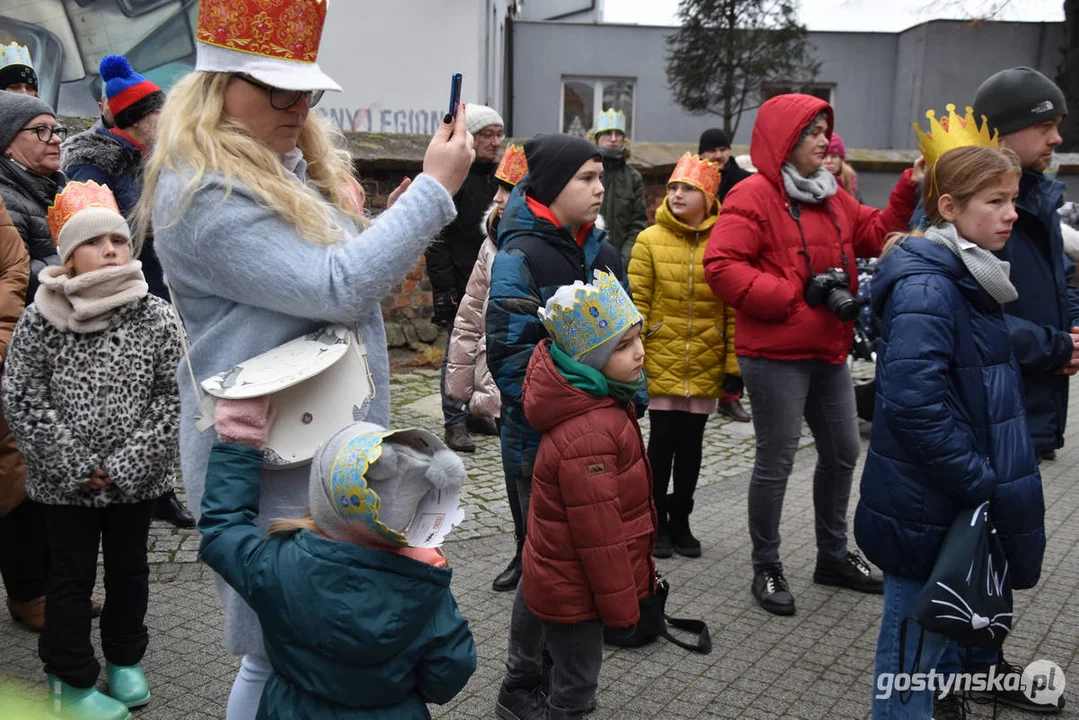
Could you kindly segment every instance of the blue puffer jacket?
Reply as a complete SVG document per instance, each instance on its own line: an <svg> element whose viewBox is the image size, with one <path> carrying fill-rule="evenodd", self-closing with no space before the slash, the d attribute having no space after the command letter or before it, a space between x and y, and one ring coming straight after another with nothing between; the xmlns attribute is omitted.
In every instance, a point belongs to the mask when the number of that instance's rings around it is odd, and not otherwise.
<svg viewBox="0 0 1079 720"><path fill-rule="evenodd" d="M258 720L308 718L339 720L400 720L430 717L425 703L446 703L463 688L477 666L473 637L449 589L452 571L389 552L325 539L304 529L290 536L265 536L265 529L253 523L258 512L262 453L244 446L218 444L211 450L199 527L202 537L199 556L240 594L260 617L266 650L274 670L264 690L258 712Z"/></svg>
<svg viewBox="0 0 1079 720"><path fill-rule="evenodd" d="M1044 509L1041 480L1022 405L1022 383L1011 347L1006 318L999 305L978 285L960 259L947 248L919 237L908 237L880 261L873 282L873 307L881 319L881 334L877 348L876 399L872 432L855 519L855 537L866 556L888 574L915 580L927 580L948 529L960 509L991 499L991 514L1009 561L1013 588L1034 587L1039 577L1045 544Z"/></svg>
<svg viewBox="0 0 1079 720"><path fill-rule="evenodd" d="M1013 350L1022 373L1028 424L1037 451L1052 450L1063 446L1068 404L1069 376L1054 374L1071 358L1072 342L1068 331L1079 324L1079 289L1070 285L1076 266L1064 252L1058 209L1066 186L1032 170L1023 170L1017 207L1019 216L1006 247L995 255L1011 263L1011 279L1019 294L1018 299L1004 307ZM926 222L920 199L911 227L919 227Z"/></svg>
<svg viewBox="0 0 1079 720"><path fill-rule="evenodd" d="M502 397L502 460L507 476L530 479L541 433L530 426L524 416L521 403L521 386L535 346L548 335L537 314L559 287L577 281L592 282L594 269L613 272L628 290L628 282L619 252L606 240L607 232L594 227L582 231L584 241L579 245L566 227L558 227L550 210L540 204L530 205L526 198L529 178L525 176L514 189L499 225L498 250L493 263L486 321L487 335L487 363ZM639 412L647 403L647 394L643 392L637 403Z"/></svg>

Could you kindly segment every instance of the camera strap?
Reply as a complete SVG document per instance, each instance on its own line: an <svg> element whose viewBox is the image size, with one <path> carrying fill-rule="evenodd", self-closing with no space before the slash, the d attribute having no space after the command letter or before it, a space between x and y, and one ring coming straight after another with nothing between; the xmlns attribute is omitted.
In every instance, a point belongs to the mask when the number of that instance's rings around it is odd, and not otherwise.
<svg viewBox="0 0 1079 720"><path fill-rule="evenodd" d="M811 279L816 273L812 264L812 259L800 220L800 204L795 200L789 199L788 207L789 213L798 227L802 248L799 252L806 259L809 276ZM844 272L850 272L848 265L849 261L844 248L841 229L833 209L826 199L824 202L837 232L842 261L842 268ZM853 275L857 277L857 267Z"/></svg>

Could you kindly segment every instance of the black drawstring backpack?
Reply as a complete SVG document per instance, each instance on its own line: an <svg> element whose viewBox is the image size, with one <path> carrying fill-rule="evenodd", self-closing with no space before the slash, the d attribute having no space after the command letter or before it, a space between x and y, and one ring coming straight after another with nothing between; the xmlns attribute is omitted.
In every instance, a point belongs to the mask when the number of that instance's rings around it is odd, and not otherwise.
<svg viewBox="0 0 1079 720"><path fill-rule="evenodd" d="M665 614L665 606L669 591L669 583L657 573L655 580L655 590L639 602L640 608L640 618L633 634L629 635L614 629L604 627L604 640L607 644L622 647L640 647L651 643L661 636L679 647L700 654L710 654L712 646L706 623L700 620L673 618ZM696 643L690 643L679 639L670 634L669 628L684 630L696 634Z"/></svg>
<svg viewBox="0 0 1079 720"><path fill-rule="evenodd" d="M1007 560L989 514L989 501L976 507L961 511L949 529L929 578L914 605L912 617L922 628L912 667L920 663L924 632L929 631L956 641L963 646L999 650L1011 629L1013 621L1013 600ZM909 618L905 618L900 629L899 671L908 672L904 663L906 627Z"/></svg>

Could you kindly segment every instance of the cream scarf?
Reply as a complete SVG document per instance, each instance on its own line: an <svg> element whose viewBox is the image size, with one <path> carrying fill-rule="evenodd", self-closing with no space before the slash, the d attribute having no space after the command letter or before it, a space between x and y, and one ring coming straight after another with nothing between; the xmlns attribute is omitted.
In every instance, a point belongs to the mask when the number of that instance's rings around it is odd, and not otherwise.
<svg viewBox="0 0 1079 720"><path fill-rule="evenodd" d="M124 266L104 268L72 277L66 267L48 266L39 273L40 286L35 296L34 305L45 319L59 330L84 334L102 331L108 328L110 317L118 308L146 296L148 287L143 275L141 262L136 260Z"/></svg>

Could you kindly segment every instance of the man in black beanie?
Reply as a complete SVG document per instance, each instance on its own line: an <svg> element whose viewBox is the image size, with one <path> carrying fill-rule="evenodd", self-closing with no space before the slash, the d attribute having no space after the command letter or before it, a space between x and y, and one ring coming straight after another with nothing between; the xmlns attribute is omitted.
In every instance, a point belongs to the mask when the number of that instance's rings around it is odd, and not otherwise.
<svg viewBox="0 0 1079 720"><path fill-rule="evenodd" d="M711 128L704 131L700 136L698 154L701 158L719 163L721 167L721 181L717 193L717 197L721 204L732 187L739 182L751 176L751 174L739 167L731 152L731 137L725 130L718 128Z"/></svg>
<svg viewBox="0 0 1079 720"><path fill-rule="evenodd" d="M993 74L977 90L973 103L975 118L985 117L991 132L999 131L1001 145L1015 152L1023 169L1016 208L1019 217L1004 248L994 254L1010 263L1010 278L1020 297L1003 307L1014 352L1022 374L1027 422L1040 461L1055 459L1055 450L1063 446L1070 376L1079 371L1079 290L1068 283L1076 270L1063 251L1061 219L1057 212L1066 186L1043 174L1062 139L1057 128L1067 112L1064 94L1050 79L1029 67L1016 67ZM937 667L941 673L960 672L961 665L969 672L983 672L993 664L998 678L1022 672L1022 668L1009 664L996 652L963 648L951 642ZM997 701L1037 713L1058 712L1063 706L1062 696L1057 707L1035 704L1022 690L1001 690L994 693ZM937 700L936 717L945 716L959 701L953 694Z"/></svg>
<svg viewBox="0 0 1079 720"><path fill-rule="evenodd" d="M524 148L530 170L513 191L499 226L498 252L493 263L486 321L488 365L501 393L501 431L503 472L517 484L523 516L527 518L533 466L542 434L527 422L521 404L521 389L528 363L535 346L548 335L537 314L559 287L578 281L592 282L594 270L611 271L629 288L619 252L606 239L606 232L594 227L604 196L602 181L603 167L598 149L586 140L566 135L539 135L526 142ZM546 695L534 691L542 685L542 624L528 609L518 588L513 608L514 637L532 639L526 644L510 643L506 673L496 706L500 717L532 718L546 717Z"/></svg>

